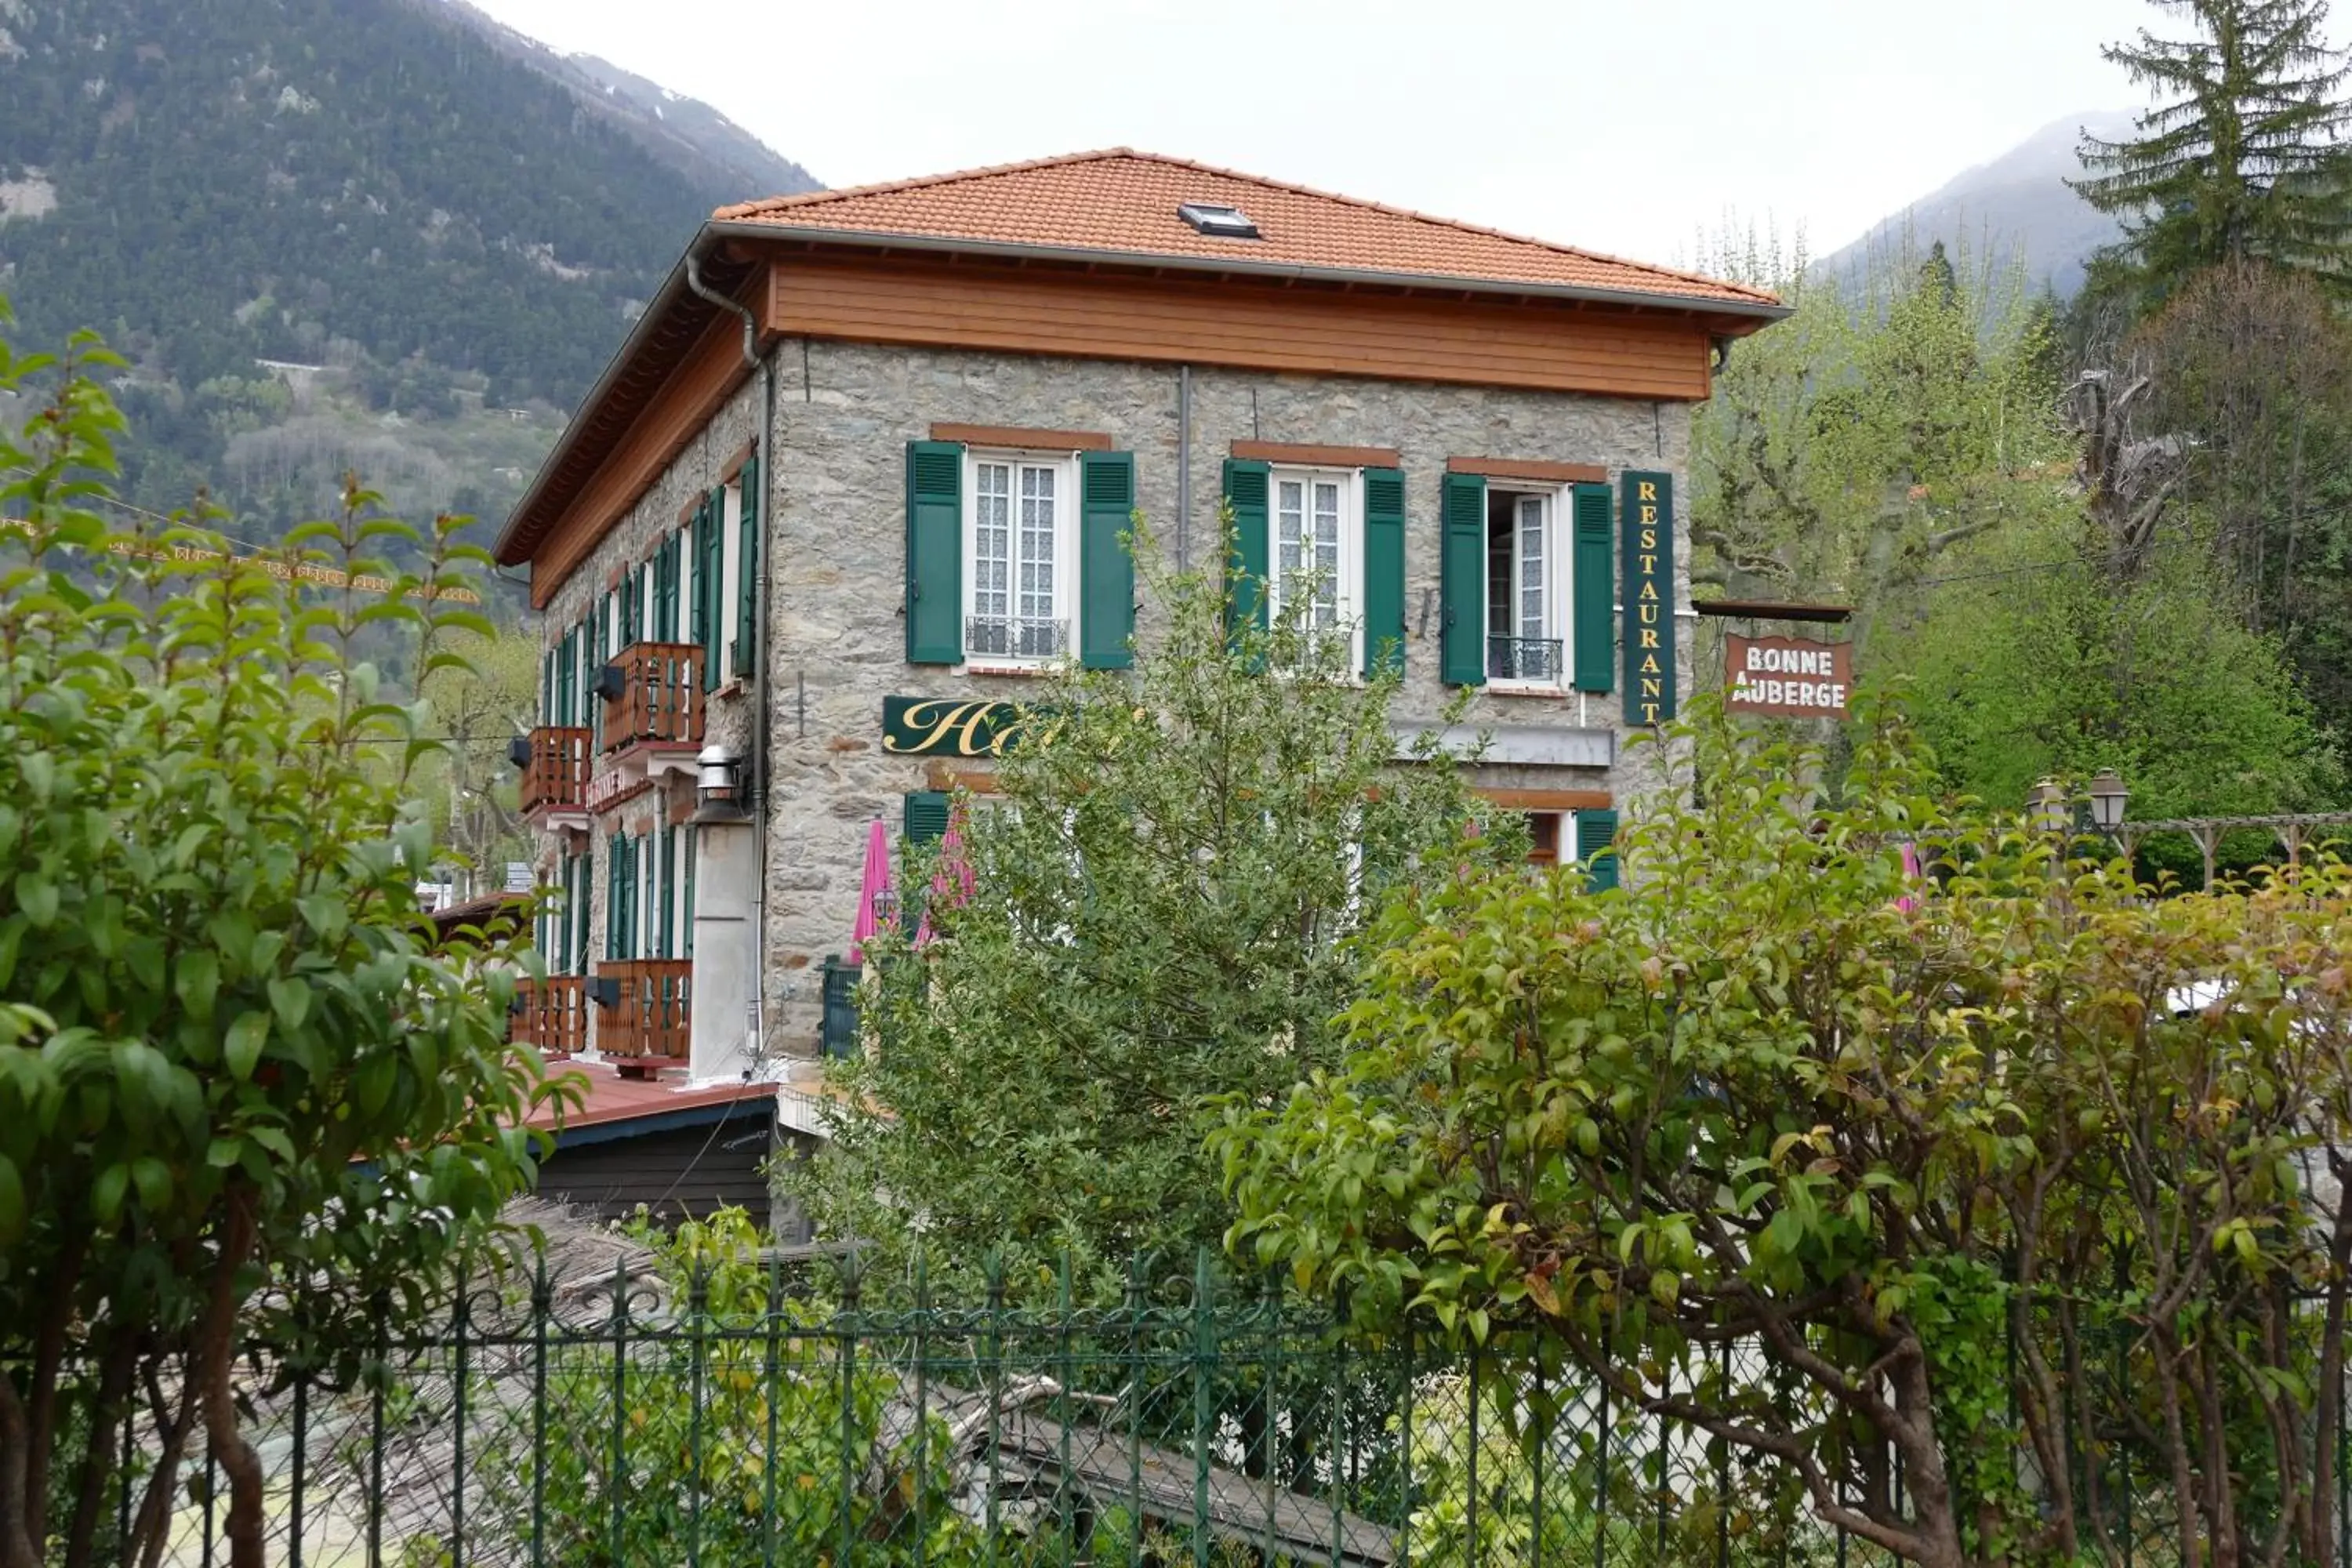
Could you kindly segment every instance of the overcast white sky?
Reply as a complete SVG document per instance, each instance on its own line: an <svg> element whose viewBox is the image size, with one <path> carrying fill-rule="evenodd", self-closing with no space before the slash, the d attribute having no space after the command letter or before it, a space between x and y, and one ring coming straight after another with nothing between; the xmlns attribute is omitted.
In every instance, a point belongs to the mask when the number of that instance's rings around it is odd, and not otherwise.
<svg viewBox="0 0 2352 1568"><path fill-rule="evenodd" d="M1733 216L1802 230L1815 256L2056 119L2143 101L2097 47L2160 17L2144 0L476 0L501 20L559 48L593 53L710 104L834 187L1097 147L1131 145L1651 260L1689 260L1700 234Z"/></svg>

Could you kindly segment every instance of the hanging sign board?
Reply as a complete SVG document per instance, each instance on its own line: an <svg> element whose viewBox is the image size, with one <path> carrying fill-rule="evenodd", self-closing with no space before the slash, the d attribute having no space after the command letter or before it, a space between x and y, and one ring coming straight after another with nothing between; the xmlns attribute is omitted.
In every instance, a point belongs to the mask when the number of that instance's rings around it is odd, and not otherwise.
<svg viewBox="0 0 2352 1568"><path fill-rule="evenodd" d="M1664 723L1676 717L1676 695L1672 475L1663 472L1628 470L1622 474L1620 512L1622 544L1622 592L1625 723L1644 726Z"/></svg>
<svg viewBox="0 0 2352 1568"><path fill-rule="evenodd" d="M884 699L882 750L887 755L943 755L970 758L1001 756L1034 711L1020 703L968 700L888 696Z"/></svg>
<svg viewBox="0 0 2352 1568"><path fill-rule="evenodd" d="M1784 637L1748 637L1732 634L1727 637L1727 709L1731 711L1784 717L1846 719L1852 688L1852 645Z"/></svg>

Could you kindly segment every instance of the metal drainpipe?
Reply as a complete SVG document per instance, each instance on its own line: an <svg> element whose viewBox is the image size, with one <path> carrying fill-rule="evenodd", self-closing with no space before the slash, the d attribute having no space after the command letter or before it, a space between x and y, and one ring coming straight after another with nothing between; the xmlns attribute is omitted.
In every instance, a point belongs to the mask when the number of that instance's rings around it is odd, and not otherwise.
<svg viewBox="0 0 2352 1568"><path fill-rule="evenodd" d="M751 759L752 814L756 839L752 955L756 1016L751 1054L755 1061L765 1055L765 943L772 671L771 654L773 525L767 500L772 491L775 384L772 352L763 357L757 351L757 315L748 307L707 287L700 277L698 251L689 250L685 276L689 290L714 306L740 316L744 323L743 359L761 376L761 419L755 446L761 494L757 602L760 623L755 632L760 667L755 674L756 716Z"/></svg>
<svg viewBox="0 0 2352 1568"><path fill-rule="evenodd" d="M1191 474L1190 470L1192 384L1190 365L1184 363L1180 369L1178 420L1178 458L1176 542L1178 569L1181 571L1188 566L1188 534L1191 508Z"/></svg>

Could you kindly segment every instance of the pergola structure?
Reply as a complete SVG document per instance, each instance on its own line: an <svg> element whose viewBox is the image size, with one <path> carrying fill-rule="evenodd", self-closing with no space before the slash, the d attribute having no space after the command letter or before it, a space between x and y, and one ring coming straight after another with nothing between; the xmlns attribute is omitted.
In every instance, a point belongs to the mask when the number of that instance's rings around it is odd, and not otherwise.
<svg viewBox="0 0 2352 1568"><path fill-rule="evenodd" d="M2300 865L2301 855L2314 829L2334 827L2352 830L2352 811L2174 819L2124 823L2116 829L2116 836L2127 855L2136 855L2139 845L2149 837L2165 832L2185 833L2197 843L2202 854L2205 882L2209 888L2215 879L2218 847L2223 834L2241 829L2267 829L2285 849L2290 866Z"/></svg>

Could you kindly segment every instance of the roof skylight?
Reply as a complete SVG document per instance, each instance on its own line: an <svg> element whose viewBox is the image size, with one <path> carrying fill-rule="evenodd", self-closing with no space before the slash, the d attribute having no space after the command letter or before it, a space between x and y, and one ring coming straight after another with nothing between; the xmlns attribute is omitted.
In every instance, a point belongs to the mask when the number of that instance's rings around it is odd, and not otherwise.
<svg viewBox="0 0 2352 1568"><path fill-rule="evenodd" d="M1256 225L1238 207L1202 202L1184 202L1178 206L1178 216L1199 233L1214 237L1259 240L1262 237Z"/></svg>

